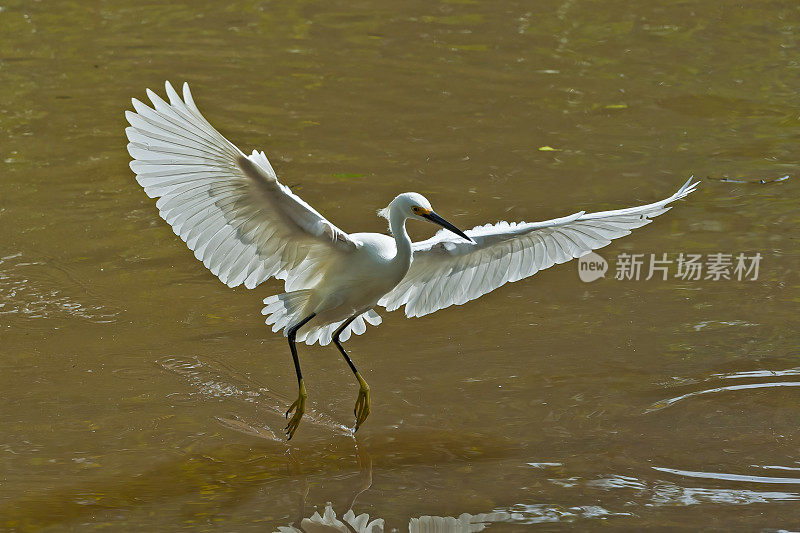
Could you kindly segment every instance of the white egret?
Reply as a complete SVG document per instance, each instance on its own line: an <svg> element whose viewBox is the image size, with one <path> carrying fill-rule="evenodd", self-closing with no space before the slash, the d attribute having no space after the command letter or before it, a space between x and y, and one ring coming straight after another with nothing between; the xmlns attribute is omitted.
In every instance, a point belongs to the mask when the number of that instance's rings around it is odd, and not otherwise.
<svg viewBox="0 0 800 533"><path fill-rule="evenodd" d="M370 389L341 344L353 334L363 334L367 324L378 325L382 319L373 309L380 305L391 311L404 306L407 317L419 317L452 305L460 305L495 289L604 246L670 209L666 205L690 194L698 184L687 181L675 194L658 202L631 208L587 214L583 211L545 222L488 224L463 232L436 214L428 200L418 193L401 193L379 214L388 220L391 236L374 233L345 233L279 182L264 152L243 153L209 124L195 105L187 83L183 85L183 98L166 82L167 102L148 89L153 108L133 98L135 112L127 111L130 166L148 196L157 198L159 213L210 271L231 288L243 284L250 290L271 277L285 280L286 292L266 298L262 312L274 332L282 329L289 342L300 393L285 415L293 414L284 431L291 440L303 415L307 396L296 348L296 341L326 345L333 341L358 379L360 390L354 411L356 431L370 413ZM412 243L404 227L408 219L432 222L446 228L425 241Z"/></svg>

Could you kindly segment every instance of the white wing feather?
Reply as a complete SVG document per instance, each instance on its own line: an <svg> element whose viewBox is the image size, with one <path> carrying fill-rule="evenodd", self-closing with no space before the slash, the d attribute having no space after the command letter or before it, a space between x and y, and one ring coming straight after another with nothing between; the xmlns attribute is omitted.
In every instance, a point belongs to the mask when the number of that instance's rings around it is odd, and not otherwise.
<svg viewBox="0 0 800 533"><path fill-rule="evenodd" d="M631 208L587 214L579 212L569 216L537 223L514 223L502 222L492 225L479 226L465 232L474 242L470 243L443 229L430 239L412 244L413 261L410 269L402 281L377 303L392 311L405 304L405 314L410 317L422 316L452 305L461 305L503 285L532 275L539 271L581 256L609 244L612 240L629 234L631 230L650 223L652 218L671 209L666 205L692 193L699 182L692 183L691 177L674 195L655 203Z"/></svg>
<svg viewBox="0 0 800 533"><path fill-rule="evenodd" d="M134 113L126 110L128 150L133 160L129 165L149 197L156 197L159 213L212 273L232 288L243 283L251 289L272 276L286 280L286 291L309 287L321 276L322 260L327 254L351 251L356 247L348 236L278 181L276 175L264 153L255 151L248 157L217 131L202 115L194 103L187 83L183 84L183 101L170 84L165 82L169 104L151 91L147 91L153 108L133 98Z"/></svg>

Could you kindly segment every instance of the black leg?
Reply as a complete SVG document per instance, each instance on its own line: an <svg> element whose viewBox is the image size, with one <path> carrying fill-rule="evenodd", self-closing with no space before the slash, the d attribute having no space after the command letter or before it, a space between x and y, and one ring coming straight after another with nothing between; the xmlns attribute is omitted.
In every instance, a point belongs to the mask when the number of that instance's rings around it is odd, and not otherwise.
<svg viewBox="0 0 800 533"><path fill-rule="evenodd" d="M355 315L344 322L336 331L333 336L333 340L354 374L360 385L359 395L354 410L354 414L356 418L354 431L357 431L360 426L366 419L370 413L371 402L369 386L361 376L339 340L341 334L355 319L359 315Z"/></svg>
<svg viewBox="0 0 800 533"><path fill-rule="evenodd" d="M297 324L290 327L287 331L288 341L294 364L298 381L299 393L298 399L289 407L286 413L286 418L288 418L290 413L294 410L292 418L288 423L285 429L289 441L292 438L300 422L305 410L305 402L307 394L303 380L298 356L295 342L297 331L304 325L316 316L314 312L312 314L301 321Z"/></svg>
<svg viewBox="0 0 800 533"><path fill-rule="evenodd" d="M341 344L339 340L340 335L353 321L358 315L355 315L344 322L335 332L333 336L333 341L342 354L351 369L353 373L357 375L358 371Z"/></svg>

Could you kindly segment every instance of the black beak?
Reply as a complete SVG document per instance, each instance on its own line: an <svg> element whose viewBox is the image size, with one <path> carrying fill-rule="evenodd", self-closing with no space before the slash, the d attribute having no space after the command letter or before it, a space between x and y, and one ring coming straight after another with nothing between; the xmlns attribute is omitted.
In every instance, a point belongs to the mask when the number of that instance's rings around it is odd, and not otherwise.
<svg viewBox="0 0 800 533"><path fill-rule="evenodd" d="M474 242L473 240L455 226L434 212L432 210L429 214L421 215L425 218L439 225L461 237L465 239L470 242Z"/></svg>

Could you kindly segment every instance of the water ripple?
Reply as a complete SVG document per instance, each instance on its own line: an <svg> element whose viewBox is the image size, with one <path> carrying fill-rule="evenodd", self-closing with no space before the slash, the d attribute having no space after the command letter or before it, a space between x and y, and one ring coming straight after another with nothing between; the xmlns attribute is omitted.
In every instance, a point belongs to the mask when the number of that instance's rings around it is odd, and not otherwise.
<svg viewBox="0 0 800 533"><path fill-rule="evenodd" d="M28 319L76 318L99 324L115 322L119 314L117 310L110 309L101 298L86 290L85 284L75 279L65 266L46 261L24 260L22 252L0 258L0 315L16 315ZM84 293L77 297L69 293Z"/></svg>
<svg viewBox="0 0 800 533"><path fill-rule="evenodd" d="M722 504L747 505L761 503L769 503L783 501L800 501L800 493L773 491L758 491L742 489L729 489L686 487L666 483L656 487L651 498L653 504L661 506L683 505L687 506L707 503Z"/></svg>
<svg viewBox="0 0 800 533"><path fill-rule="evenodd" d="M649 506L701 505L706 503L719 504L746 505L758 503L767 503L783 501L800 501L800 493L771 490L766 491L732 488L687 487L668 481L657 480L649 482L628 476L611 475L585 482L587 487L605 490L634 490L638 494L637 499L642 499ZM730 481L789 484L800 483L800 480L792 478L775 478L721 473L697 472L659 467L651 467L656 471L688 477L724 481Z"/></svg>
<svg viewBox="0 0 800 533"><path fill-rule="evenodd" d="M800 382L770 382L766 383L758 383L726 386L690 392L679 396L667 399L661 400L651 405L644 413L648 413L666 408L678 402L688 398L717 393L721 392L754 389L758 389L782 387L800 387Z"/></svg>
<svg viewBox="0 0 800 533"><path fill-rule="evenodd" d="M229 417L214 417L218 422L230 429L256 437L284 442L281 431L275 431L264 422L272 419L272 427L281 428L285 423L284 411L291 401L231 369L222 363L214 361L202 361L198 358L167 357L157 362L161 367L182 377L188 382L192 390L189 395L229 402L236 407ZM309 407L304 417L310 425L320 426L339 434L352 437L353 433L352 429L334 420L330 415ZM256 417L244 415L244 410L251 411L256 408ZM180 392L170 397L180 402Z"/></svg>
<svg viewBox="0 0 800 533"><path fill-rule="evenodd" d="M717 374L713 374L706 380L717 379L732 379L776 377L800 375L800 368L796 368L798 367L785 370L763 370L747 371Z"/></svg>
<svg viewBox="0 0 800 533"><path fill-rule="evenodd" d="M748 475L724 473L695 471L691 471L659 467L651 467L658 471L687 477L718 480L757 483L780 484L800 484L800 478L778 477L772 477Z"/></svg>

